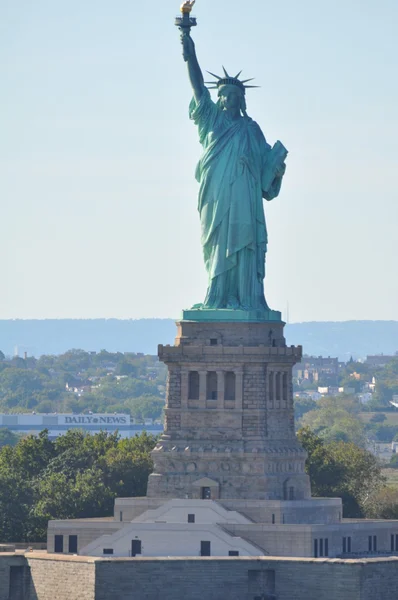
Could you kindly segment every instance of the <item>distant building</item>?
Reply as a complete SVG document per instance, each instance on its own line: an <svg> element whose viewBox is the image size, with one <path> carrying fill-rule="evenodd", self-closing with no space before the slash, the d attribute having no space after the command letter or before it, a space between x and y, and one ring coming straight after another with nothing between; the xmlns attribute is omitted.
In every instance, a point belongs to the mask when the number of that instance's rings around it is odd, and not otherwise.
<svg viewBox="0 0 398 600"><path fill-rule="evenodd" d="M295 392L293 396L297 399L310 399L316 401L322 398L322 394L321 394L317 391L310 390Z"/></svg>
<svg viewBox="0 0 398 600"><path fill-rule="evenodd" d="M333 358L329 357L325 358L320 356L318 357L304 356L301 362L296 365L293 370L293 377L303 380L307 380L312 383L317 382L321 379L325 379L333 381L337 378L339 371L339 363L338 358Z"/></svg>
<svg viewBox="0 0 398 600"><path fill-rule="evenodd" d="M372 393L370 392L363 392L365 393L358 394L357 397L358 399L361 404L367 404L372 398Z"/></svg>
<svg viewBox="0 0 398 600"><path fill-rule="evenodd" d="M32 434L36 435L47 428L52 439L64 434L71 429L83 430L93 434L105 431L112 433L118 432L122 438L130 438L140 433L145 429L150 433L158 434L162 432L163 428L162 424L153 424L153 419L145 419L145 425L140 424L136 424L129 414L31 414L0 414L0 428L6 428L16 433L25 434Z"/></svg>
<svg viewBox="0 0 398 600"><path fill-rule="evenodd" d="M398 358L398 352L394 354L396 355L371 355L367 356L365 363L370 366L375 367L382 368L384 367L393 360Z"/></svg>
<svg viewBox="0 0 398 600"><path fill-rule="evenodd" d="M394 450L393 444L389 443L374 442L368 446L368 450L377 457L384 462L390 462L393 455L396 450Z"/></svg>
<svg viewBox="0 0 398 600"><path fill-rule="evenodd" d="M340 387L338 388L339 394L350 395L354 395L355 393L355 388L347 386L343 387Z"/></svg>
<svg viewBox="0 0 398 600"><path fill-rule="evenodd" d="M336 386L327 386L323 387L318 387L318 393L322 395L323 396L336 396L340 394L340 390L342 390L345 388L340 388Z"/></svg>

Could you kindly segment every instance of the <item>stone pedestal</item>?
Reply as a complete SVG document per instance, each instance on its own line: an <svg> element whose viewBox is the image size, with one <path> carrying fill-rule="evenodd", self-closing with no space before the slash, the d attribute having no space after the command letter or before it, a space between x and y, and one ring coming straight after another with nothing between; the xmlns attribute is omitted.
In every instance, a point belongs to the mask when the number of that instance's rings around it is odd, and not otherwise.
<svg viewBox="0 0 398 600"><path fill-rule="evenodd" d="M189 498L283 500L302 500L310 498L309 478L304 471L306 455L295 437L292 385L292 366L301 359L302 347L287 347L283 334L284 323L280 321L258 322L212 322L182 321L177 324L178 332L174 346L159 346L159 357L168 367L167 397L164 434L153 452L154 472L149 478L148 498Z"/></svg>

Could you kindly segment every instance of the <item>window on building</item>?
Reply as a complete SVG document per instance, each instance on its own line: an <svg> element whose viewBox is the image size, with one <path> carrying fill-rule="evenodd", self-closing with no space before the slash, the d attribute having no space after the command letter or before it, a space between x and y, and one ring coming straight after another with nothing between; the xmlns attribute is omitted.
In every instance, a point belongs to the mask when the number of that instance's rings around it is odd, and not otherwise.
<svg viewBox="0 0 398 600"><path fill-rule="evenodd" d="M329 555L328 538L325 538L324 543L324 556L326 557L330 556Z"/></svg>
<svg viewBox="0 0 398 600"><path fill-rule="evenodd" d="M195 523L195 514L188 514L188 523Z"/></svg>
<svg viewBox="0 0 398 600"><path fill-rule="evenodd" d="M201 541L201 550L200 552L201 556L211 556L211 542L209 541Z"/></svg>
<svg viewBox="0 0 398 600"><path fill-rule="evenodd" d="M236 376L234 372L226 372L225 377L225 400L235 401L236 397Z"/></svg>
<svg viewBox="0 0 398 600"><path fill-rule="evenodd" d="M54 552L57 553L63 553L63 535L55 535L54 538Z"/></svg>
<svg viewBox="0 0 398 600"><path fill-rule="evenodd" d="M123 511L120 511L119 514L119 521L122 522L123 520Z"/></svg>
<svg viewBox="0 0 398 600"><path fill-rule="evenodd" d="M395 537L395 551L398 551L398 534L396 534Z"/></svg>
<svg viewBox="0 0 398 600"><path fill-rule="evenodd" d="M206 500L211 499L211 488L209 487L202 487L201 490L201 498Z"/></svg>
<svg viewBox="0 0 398 600"><path fill-rule="evenodd" d="M207 394L206 396L208 400L217 400L217 373L214 371L209 371L207 374Z"/></svg>
<svg viewBox="0 0 398 600"><path fill-rule="evenodd" d="M275 524L275 514L272 514L272 524Z"/></svg>
<svg viewBox="0 0 398 600"><path fill-rule="evenodd" d="M131 556L134 557L141 554L142 552L142 544L141 540L135 539L131 541Z"/></svg>
<svg viewBox="0 0 398 600"><path fill-rule="evenodd" d="M218 344L218 340L216 338L212 338L211 340L210 338L210 345L213 346L217 346Z"/></svg>
<svg viewBox="0 0 398 600"><path fill-rule="evenodd" d="M239 551L231 550L229 552L229 556L239 556Z"/></svg>
<svg viewBox="0 0 398 600"><path fill-rule="evenodd" d="M343 537L343 553L351 553L351 538L350 536L348 537Z"/></svg>
<svg viewBox="0 0 398 600"><path fill-rule="evenodd" d="M283 373L283 399L286 403L288 400L288 380L287 373Z"/></svg>
<svg viewBox="0 0 398 600"><path fill-rule="evenodd" d="M294 500L295 496L294 492L294 488L295 487L291 486L289 488L289 500Z"/></svg>
<svg viewBox="0 0 398 600"><path fill-rule="evenodd" d="M275 385L276 391L276 399L279 403L281 400L281 374L282 373L278 372L276 374L276 387Z"/></svg>
<svg viewBox="0 0 398 600"><path fill-rule="evenodd" d="M314 557L317 558L318 556L318 540L316 539L314 539Z"/></svg>
<svg viewBox="0 0 398 600"><path fill-rule="evenodd" d="M371 552L377 552L377 536L375 535L373 536L368 536L368 551Z"/></svg>
<svg viewBox="0 0 398 600"><path fill-rule="evenodd" d="M270 404L273 405L274 399L274 385L273 387L274 379L274 373L272 372L270 372L268 376L268 395Z"/></svg>
<svg viewBox="0 0 398 600"><path fill-rule="evenodd" d="M324 555L324 541L322 537L319 541L319 553L320 557L323 557Z"/></svg>
<svg viewBox="0 0 398 600"><path fill-rule="evenodd" d="M395 550L395 538L393 534L391 534L391 552L394 552Z"/></svg>
<svg viewBox="0 0 398 600"><path fill-rule="evenodd" d="M71 553L75 554L77 553L77 549L78 541L77 535L69 535L68 546L68 552Z"/></svg>
<svg viewBox="0 0 398 600"><path fill-rule="evenodd" d="M114 550L109 548L104 548L103 550L103 554L106 555L112 555L114 554Z"/></svg>
<svg viewBox="0 0 398 600"><path fill-rule="evenodd" d="M199 372L195 371L190 371L189 374L188 389L189 387L188 393L189 399L194 400L198 400L199 398Z"/></svg>

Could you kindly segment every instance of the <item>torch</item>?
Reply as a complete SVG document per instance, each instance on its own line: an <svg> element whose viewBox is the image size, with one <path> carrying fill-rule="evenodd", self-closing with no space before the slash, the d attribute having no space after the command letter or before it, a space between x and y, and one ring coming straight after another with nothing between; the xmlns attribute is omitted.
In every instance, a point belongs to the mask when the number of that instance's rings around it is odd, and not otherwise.
<svg viewBox="0 0 398 600"><path fill-rule="evenodd" d="M187 0L181 5L180 10L183 16L178 16L175 20L175 24L180 30L184 34L190 35L191 27L197 26L197 20L195 17L191 17L191 12L196 0Z"/></svg>

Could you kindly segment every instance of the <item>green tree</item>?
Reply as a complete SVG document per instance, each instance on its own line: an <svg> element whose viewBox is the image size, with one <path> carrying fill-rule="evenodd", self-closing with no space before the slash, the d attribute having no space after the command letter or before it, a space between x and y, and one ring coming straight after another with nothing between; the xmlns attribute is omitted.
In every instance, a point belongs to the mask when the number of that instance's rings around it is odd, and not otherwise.
<svg viewBox="0 0 398 600"><path fill-rule="evenodd" d="M395 452L390 459L389 467L391 468L398 469L398 456Z"/></svg>
<svg viewBox="0 0 398 600"><path fill-rule="evenodd" d="M318 407L316 402L310 398L298 398L294 400L294 406L295 420L296 424L305 414L309 412L317 409Z"/></svg>
<svg viewBox="0 0 398 600"><path fill-rule="evenodd" d="M366 513L367 518L376 519L391 519L398 520L398 490L390 487L384 487L376 492L371 498L368 504L367 515Z"/></svg>
<svg viewBox="0 0 398 600"><path fill-rule="evenodd" d="M372 415L369 421L370 423L374 424L383 423L387 418L385 414L383 413L376 413Z"/></svg>
<svg viewBox="0 0 398 600"><path fill-rule="evenodd" d="M53 519L90 518L110 515L112 512L113 502L116 495L103 481L103 472L99 469L89 469L84 471L78 471L74 478L68 477L65 473L59 472L48 473L37 482L36 490L37 502L32 508L30 516L31 534L37 539L45 539L48 520Z"/></svg>
<svg viewBox="0 0 398 600"><path fill-rule="evenodd" d="M7 428L0 428L0 447L8 445L13 446L15 446L18 442L20 438L20 437Z"/></svg>
<svg viewBox="0 0 398 600"><path fill-rule="evenodd" d="M327 443L308 428L304 428L298 431L298 439L308 453L308 459L306 465L306 470L310 477L314 496L338 497L342 498L345 517L358 518L365 516L371 499L383 486L385 482L379 462L372 453L352 443L342 442L335 442Z"/></svg>
<svg viewBox="0 0 398 600"><path fill-rule="evenodd" d="M29 512L33 502L33 491L31 482L13 469L3 463L0 468L0 540L6 542L16 542L24 540L29 541L28 530L29 532ZM5 447L2 451L9 448Z"/></svg>
<svg viewBox="0 0 398 600"><path fill-rule="evenodd" d="M13 367L8 367L0 372L0 404L9 408L20 406L26 408L31 408L37 404L35 394L43 390L45 377L37 372Z"/></svg>
<svg viewBox="0 0 398 600"><path fill-rule="evenodd" d="M40 541L45 539L48 519L80 518L111 515L115 496L133 496L145 494L148 477L152 469L151 452L156 442L156 438L145 433L130 439L121 440L117 434L102 433L90 435L81 431L73 430L53 441L49 440L47 431L36 437L30 436L18 442L15 447L7 446L0 448L0 541Z"/></svg>
<svg viewBox="0 0 398 600"><path fill-rule="evenodd" d="M327 442L336 441L354 442L356 444L365 447L366 443L365 426L358 416L360 408L355 400L349 397L339 397L335 398L325 398L319 401L318 405L318 409L306 413L301 420L302 427L308 427L312 430Z"/></svg>
<svg viewBox="0 0 398 600"><path fill-rule="evenodd" d="M159 419L162 415L165 405L164 399L154 396L150 395L146 395L138 398L131 399L126 403L130 410L131 416L139 420L143 420L149 418L155 419Z"/></svg>
<svg viewBox="0 0 398 600"><path fill-rule="evenodd" d="M40 475L47 466L49 462L55 455L55 448L54 443L48 438L48 430L44 430L37 436L30 435L20 440L17 445L13 448L10 464L15 471L27 479L32 479Z"/></svg>

